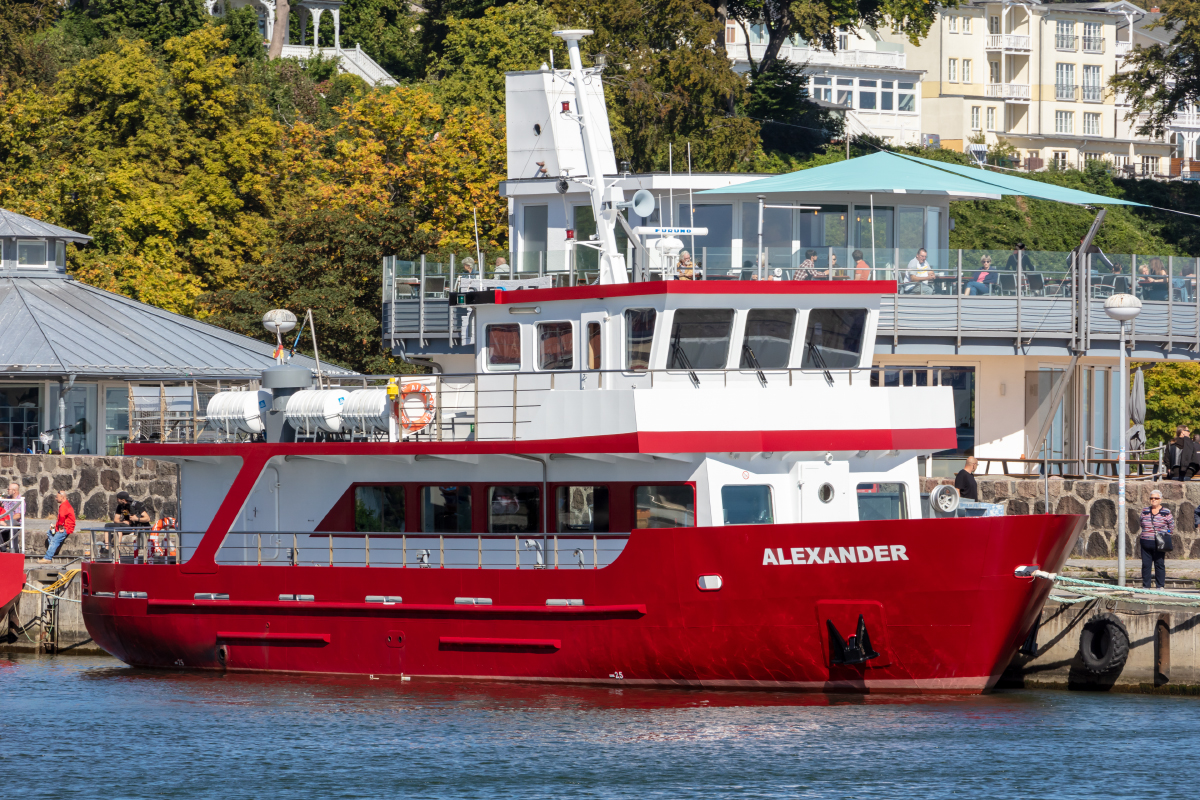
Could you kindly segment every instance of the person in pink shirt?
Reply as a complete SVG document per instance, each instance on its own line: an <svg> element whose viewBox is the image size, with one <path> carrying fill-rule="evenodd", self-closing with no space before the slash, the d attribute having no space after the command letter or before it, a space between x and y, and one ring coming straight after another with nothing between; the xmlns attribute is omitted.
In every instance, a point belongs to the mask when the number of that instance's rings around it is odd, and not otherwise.
<svg viewBox="0 0 1200 800"><path fill-rule="evenodd" d="M76 524L76 517L75 512L68 499L66 492L61 490L57 493L56 498L59 504L58 515L51 539L44 558L40 559L40 563L50 563L55 554L69 535L74 532Z"/></svg>

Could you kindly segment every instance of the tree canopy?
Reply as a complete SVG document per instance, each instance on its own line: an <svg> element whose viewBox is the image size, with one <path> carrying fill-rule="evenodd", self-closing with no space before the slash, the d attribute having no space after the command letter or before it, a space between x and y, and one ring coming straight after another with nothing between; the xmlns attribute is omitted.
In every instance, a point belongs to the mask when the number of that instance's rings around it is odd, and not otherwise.
<svg viewBox="0 0 1200 800"><path fill-rule="evenodd" d="M1153 25L1175 32L1171 43L1136 47L1125 58L1122 69L1111 80L1111 85L1126 96L1130 105L1127 115L1130 120L1141 114L1146 115L1138 129L1141 134L1161 135L1167 128L1176 112L1200 102L1200 0L1164 0L1160 5L1161 16Z"/></svg>

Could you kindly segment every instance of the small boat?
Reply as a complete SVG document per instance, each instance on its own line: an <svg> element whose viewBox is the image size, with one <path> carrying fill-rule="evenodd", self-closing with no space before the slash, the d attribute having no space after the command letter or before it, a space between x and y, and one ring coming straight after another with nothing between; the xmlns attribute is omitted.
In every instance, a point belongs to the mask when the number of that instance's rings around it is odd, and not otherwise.
<svg viewBox="0 0 1200 800"><path fill-rule="evenodd" d="M468 371L395 378L386 386L334 386L286 363L264 370L260 390L219 394L209 404L209 420L223 441L128 445L125 453L179 463L182 505L178 532L137 533L138 546L84 565L82 611L97 644L129 664L147 667L499 680L873 692L983 692L993 686L1034 624L1051 586L1029 576L1031 568L1058 572L1083 525L1078 515L956 517L953 487L938 488L924 513L917 457L956 446L951 388L886 385L870 366L882 295L896 292L893 281L632 281L614 235L624 197L603 179L585 177L595 211L601 280L596 285L521 289L502 287L453 294L453 306L468 316L474 344ZM565 30L574 85L586 156L595 163L578 41L586 32Z"/></svg>

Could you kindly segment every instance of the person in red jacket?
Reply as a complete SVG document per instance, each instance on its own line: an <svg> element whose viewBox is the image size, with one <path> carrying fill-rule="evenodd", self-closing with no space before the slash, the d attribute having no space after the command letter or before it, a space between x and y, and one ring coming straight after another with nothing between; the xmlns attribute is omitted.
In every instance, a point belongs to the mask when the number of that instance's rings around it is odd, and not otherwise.
<svg viewBox="0 0 1200 800"><path fill-rule="evenodd" d="M50 563L53 557L68 536L75 531L76 517L75 512L68 499L66 492L60 490L55 497L59 503L58 514L52 537L44 558L40 559L40 563Z"/></svg>

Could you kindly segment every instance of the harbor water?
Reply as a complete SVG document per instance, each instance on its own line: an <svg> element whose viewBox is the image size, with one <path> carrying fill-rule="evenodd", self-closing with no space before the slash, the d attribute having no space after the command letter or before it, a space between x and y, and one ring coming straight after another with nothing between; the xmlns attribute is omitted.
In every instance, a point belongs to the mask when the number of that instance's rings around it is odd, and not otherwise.
<svg viewBox="0 0 1200 800"><path fill-rule="evenodd" d="M107 657L0 655L0 762L12 797L30 798L487 798L526 797L667 798L687 797L988 798L1179 797L1195 795L1194 763L1200 752L1200 698L1057 691L1005 691L974 697L880 697L432 681L335 677L152 671L133 669Z"/></svg>

